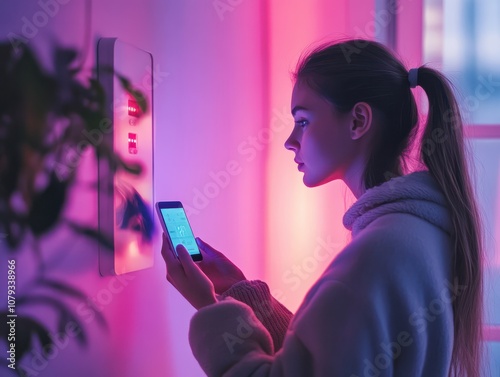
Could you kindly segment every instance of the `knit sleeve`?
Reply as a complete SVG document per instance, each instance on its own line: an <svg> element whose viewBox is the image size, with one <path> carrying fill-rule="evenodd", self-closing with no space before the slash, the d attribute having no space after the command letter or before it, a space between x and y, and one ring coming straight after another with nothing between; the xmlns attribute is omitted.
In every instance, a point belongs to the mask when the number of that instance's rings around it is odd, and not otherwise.
<svg viewBox="0 0 500 377"><path fill-rule="evenodd" d="M268 285L260 280L244 280L235 284L220 296L227 297L231 297L246 304L252 308L255 315L269 332L272 338L274 346L274 350L277 351L282 347L284 337L293 314L284 306L271 295Z"/></svg>
<svg viewBox="0 0 500 377"><path fill-rule="evenodd" d="M383 370L366 370L366 362L375 362L378 353L382 352L379 344L387 339L377 334L385 330L379 321L383 316L369 303L374 295L369 295L366 300L362 299L363 295L354 295L352 291L340 282L323 282L313 290L316 292L308 297L298 310L291 322L282 347L278 352L274 352L272 341L268 331L256 317L249 306L230 297L200 309L191 320L189 334L190 345L195 357L208 377L237 377L241 376L262 377L309 376L319 377L336 376L394 376L391 361L383 365ZM415 375L410 373L401 373L397 376ZM405 358L401 356L402 362L406 364ZM409 369L414 366L410 362Z"/></svg>

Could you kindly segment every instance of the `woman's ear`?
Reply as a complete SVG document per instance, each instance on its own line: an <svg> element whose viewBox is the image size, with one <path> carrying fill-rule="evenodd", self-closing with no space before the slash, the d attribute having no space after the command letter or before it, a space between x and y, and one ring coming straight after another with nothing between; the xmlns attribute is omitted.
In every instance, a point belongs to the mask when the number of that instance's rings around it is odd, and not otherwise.
<svg viewBox="0 0 500 377"><path fill-rule="evenodd" d="M372 125L373 119L373 114L372 109L370 105L364 102L359 102L354 105L351 111L351 117L352 115L350 134L352 140L356 140L361 138L363 136L369 131Z"/></svg>

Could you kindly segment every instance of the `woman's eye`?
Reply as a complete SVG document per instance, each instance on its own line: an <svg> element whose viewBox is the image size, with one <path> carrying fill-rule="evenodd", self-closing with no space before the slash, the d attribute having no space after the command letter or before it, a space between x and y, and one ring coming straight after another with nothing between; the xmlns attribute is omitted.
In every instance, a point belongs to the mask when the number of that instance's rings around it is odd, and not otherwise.
<svg viewBox="0 0 500 377"><path fill-rule="evenodd" d="M306 127L304 126L308 125L308 121L306 120L297 120L299 121L295 121L295 125L301 127Z"/></svg>

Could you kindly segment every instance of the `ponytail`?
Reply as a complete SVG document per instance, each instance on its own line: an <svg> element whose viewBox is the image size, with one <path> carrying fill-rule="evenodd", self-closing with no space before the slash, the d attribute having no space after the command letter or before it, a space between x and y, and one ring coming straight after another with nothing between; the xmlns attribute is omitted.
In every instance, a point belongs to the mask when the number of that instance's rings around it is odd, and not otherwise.
<svg viewBox="0 0 500 377"><path fill-rule="evenodd" d="M429 110L421 145L421 158L437 181L449 203L453 228L452 240L454 244L453 267L453 280L465 289L453 300L454 324L454 342L451 367L449 377L463 376L472 377L480 377L483 296L482 275L483 245L481 223L469 172L467 151L464 143L463 124L459 108L448 81L440 72L424 66L418 69L418 85L424 89L428 98Z"/></svg>

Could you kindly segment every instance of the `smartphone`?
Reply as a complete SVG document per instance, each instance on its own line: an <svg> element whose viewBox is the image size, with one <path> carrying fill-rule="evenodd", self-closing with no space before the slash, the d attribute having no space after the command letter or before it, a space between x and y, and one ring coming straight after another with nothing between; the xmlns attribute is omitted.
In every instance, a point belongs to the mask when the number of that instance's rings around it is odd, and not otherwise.
<svg viewBox="0 0 500 377"><path fill-rule="evenodd" d="M194 261L202 261L202 255L198 247L184 209L182 203L179 201L162 201L157 203L155 205L162 227L168 238L172 248L177 256L176 249L177 245L182 244L188 251Z"/></svg>

